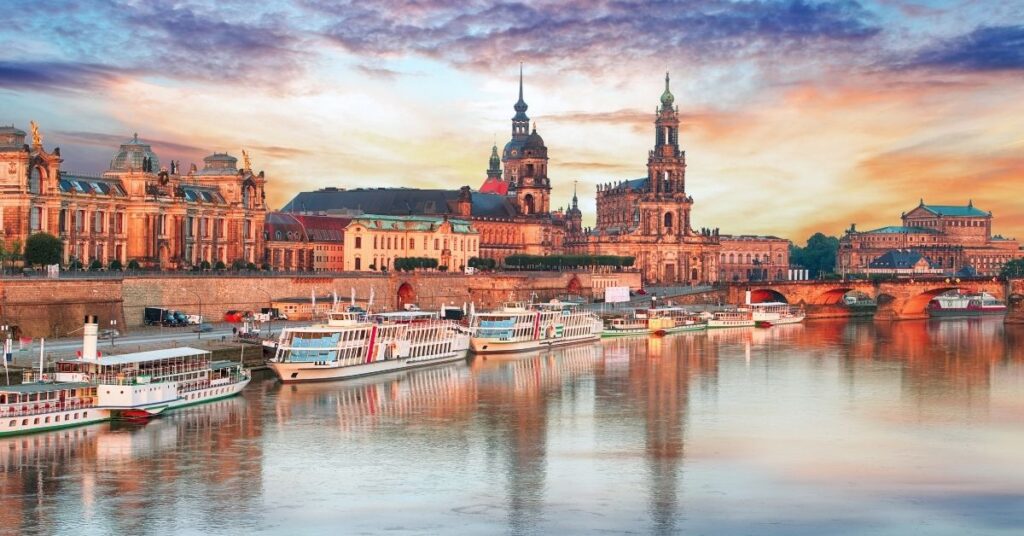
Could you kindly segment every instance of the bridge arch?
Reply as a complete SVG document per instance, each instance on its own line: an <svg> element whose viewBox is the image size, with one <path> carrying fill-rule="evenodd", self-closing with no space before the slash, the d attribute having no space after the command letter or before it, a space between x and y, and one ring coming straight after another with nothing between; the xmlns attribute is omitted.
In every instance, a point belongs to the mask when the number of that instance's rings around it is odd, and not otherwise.
<svg viewBox="0 0 1024 536"><path fill-rule="evenodd" d="M789 303L788 298L782 293L776 290L768 288L751 289L751 297L750 299L751 303L778 302Z"/></svg>
<svg viewBox="0 0 1024 536"><path fill-rule="evenodd" d="M907 299L903 305L901 313L905 315L910 314L926 313L926 309L929 302L935 297L946 292L954 290L960 290L960 287L954 286L944 286L938 288L930 289L912 296Z"/></svg>
<svg viewBox="0 0 1024 536"><path fill-rule="evenodd" d="M856 290L850 287L840 287L823 292L814 298L811 302L811 304L818 305L834 305L842 303L845 295L850 292Z"/></svg>

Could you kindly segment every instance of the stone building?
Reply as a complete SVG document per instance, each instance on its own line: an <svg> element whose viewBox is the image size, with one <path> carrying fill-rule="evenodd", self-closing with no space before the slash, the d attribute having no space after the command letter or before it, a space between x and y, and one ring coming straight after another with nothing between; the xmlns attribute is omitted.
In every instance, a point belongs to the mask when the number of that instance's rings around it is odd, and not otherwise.
<svg viewBox="0 0 1024 536"><path fill-rule="evenodd" d="M265 264L275 271L293 271L338 272L344 270L344 229L351 222L351 218L327 216L296 215L281 212L269 212L265 219L263 235L265 242Z"/></svg>
<svg viewBox="0 0 1024 536"><path fill-rule="evenodd" d="M723 235L718 235L720 246L718 281L728 282L745 281L776 281L788 279L790 241L774 236L746 235Z"/></svg>
<svg viewBox="0 0 1024 536"><path fill-rule="evenodd" d="M1024 256L1018 241L992 234L992 213L976 208L971 201L966 205L928 205L922 199L917 207L901 215L902 225L882 227L868 231L858 231L853 224L840 240L839 261L837 269L843 273L870 273L871 263L892 250L914 251L924 257L931 266L945 274L970 273L987 276L998 275L1004 263Z"/></svg>
<svg viewBox="0 0 1024 536"><path fill-rule="evenodd" d="M5 243L24 242L31 233L48 232L64 240L64 264L76 258L86 266L95 260L106 266L117 259L123 266L134 260L144 267L174 269L207 263L258 262L263 256L261 234L265 212L263 172L253 173L247 161L238 169L236 157L216 153L205 158L202 170L193 165L183 174L177 161L163 167L151 147L136 136L120 146L107 171L96 177L63 172L60 149L45 150L37 127L33 124L32 145L25 144L26 133L14 127L0 127L0 232Z"/></svg>
<svg viewBox="0 0 1024 536"><path fill-rule="evenodd" d="M354 271L376 271L393 269L395 259L415 257L437 259L439 267L443 266L452 271L462 271L470 258L479 257L480 236L469 221L443 217L375 215L365 214L351 220L345 229L347 245L344 250L344 269Z"/></svg>
<svg viewBox="0 0 1024 536"><path fill-rule="evenodd" d="M378 215L446 217L470 221L479 234L479 256L500 261L511 254L545 255L564 252L567 233L572 237L582 233L582 215L575 202L568 211L550 209L551 182L548 176L548 155L546 145L535 127L531 130L523 93L522 71L520 72L519 98L514 106L515 114L512 119L512 135L500 156L496 144L492 148L485 180L477 192L467 186L454 190L399 188L363 188L349 189L333 187L298 194L281 211L296 214L316 214L354 217L365 213Z"/></svg>
<svg viewBox="0 0 1024 536"><path fill-rule="evenodd" d="M679 117L666 73L665 86L655 118L655 145L648 155L647 176L640 178L599 185L597 189L597 206L596 225L581 242L573 245L571 250L590 254L636 256L635 266L640 269L645 281L655 283L697 283L718 281L719 275L719 252L721 248L717 230L693 228L691 221L692 198L686 194L685 183L686 154L679 148Z"/></svg>

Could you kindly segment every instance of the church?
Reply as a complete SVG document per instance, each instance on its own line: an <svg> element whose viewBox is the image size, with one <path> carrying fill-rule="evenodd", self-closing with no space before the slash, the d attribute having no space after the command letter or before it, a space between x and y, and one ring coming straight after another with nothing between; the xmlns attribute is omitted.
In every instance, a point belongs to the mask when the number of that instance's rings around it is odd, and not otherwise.
<svg viewBox="0 0 1024 536"><path fill-rule="evenodd" d="M596 225L571 248L575 252L596 255L613 255L634 256L645 281L656 283L705 283L717 281L719 277L718 263L721 247L718 230L694 228L691 221L691 211L694 201L686 192L686 153L679 148L679 117L669 85L669 77L666 72L665 86L654 121L654 148L648 153L647 176L598 185L596 196Z"/></svg>
<svg viewBox="0 0 1024 536"><path fill-rule="evenodd" d="M548 176L548 150L535 125L531 128L523 93L523 75L520 67L519 97L513 108L512 135L499 156L497 145L492 147L486 177L478 191L465 186L457 190L398 188L353 188L329 187L314 191L300 193L281 209L287 213L355 217L363 215L408 216L436 216L469 221L479 234L479 256L500 262L507 256L517 254L543 255L563 253L567 241L578 240L582 232L582 215L575 197L571 209L552 211L550 206L551 182Z"/></svg>

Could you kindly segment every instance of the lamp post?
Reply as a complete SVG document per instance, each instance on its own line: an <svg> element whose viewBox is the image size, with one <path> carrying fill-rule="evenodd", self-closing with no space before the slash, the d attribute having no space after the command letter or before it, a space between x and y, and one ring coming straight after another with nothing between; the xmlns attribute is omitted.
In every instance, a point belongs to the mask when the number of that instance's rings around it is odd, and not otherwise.
<svg viewBox="0 0 1024 536"><path fill-rule="evenodd" d="M115 337L115 331L117 323L116 319L111 319L110 322L110 343L111 347L114 347L115 345L114 341Z"/></svg>

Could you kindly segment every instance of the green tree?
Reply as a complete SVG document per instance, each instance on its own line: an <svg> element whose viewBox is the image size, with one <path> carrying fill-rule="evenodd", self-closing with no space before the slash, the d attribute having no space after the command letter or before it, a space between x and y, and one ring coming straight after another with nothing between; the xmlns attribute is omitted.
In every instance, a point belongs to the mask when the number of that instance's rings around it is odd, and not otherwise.
<svg viewBox="0 0 1024 536"><path fill-rule="evenodd" d="M791 264L797 265L809 270L811 278L816 278L824 274L832 273L835 269L839 245L839 238L828 236L818 232L808 238L806 246L802 247L796 246L790 246L790 260Z"/></svg>
<svg viewBox="0 0 1024 536"><path fill-rule="evenodd" d="M199 269L204 271L209 270L211 269L211 265L208 260L203 260L199 265Z"/></svg>
<svg viewBox="0 0 1024 536"><path fill-rule="evenodd" d="M96 272L101 270L102 268L102 264L98 259L94 259L90 264L88 268L89 272Z"/></svg>
<svg viewBox="0 0 1024 536"><path fill-rule="evenodd" d="M25 244L25 258L27 265L37 265L41 266L61 263L63 244L61 240L55 236L47 233L35 233L29 237Z"/></svg>
<svg viewBox="0 0 1024 536"><path fill-rule="evenodd" d="M108 270L113 271L123 271L123 266L119 259L114 259L110 261L108 266Z"/></svg>
<svg viewBox="0 0 1024 536"><path fill-rule="evenodd" d="M1004 264L1000 272L1000 276L1006 278L1013 278L1015 279L1024 278L1024 259L1015 259Z"/></svg>
<svg viewBox="0 0 1024 536"><path fill-rule="evenodd" d="M136 259L133 259L128 262L127 269L131 271L137 271L141 269L141 265L140 264Z"/></svg>
<svg viewBox="0 0 1024 536"><path fill-rule="evenodd" d="M219 271L224 271L226 268L225 262L218 260L214 266L214 270Z"/></svg>

